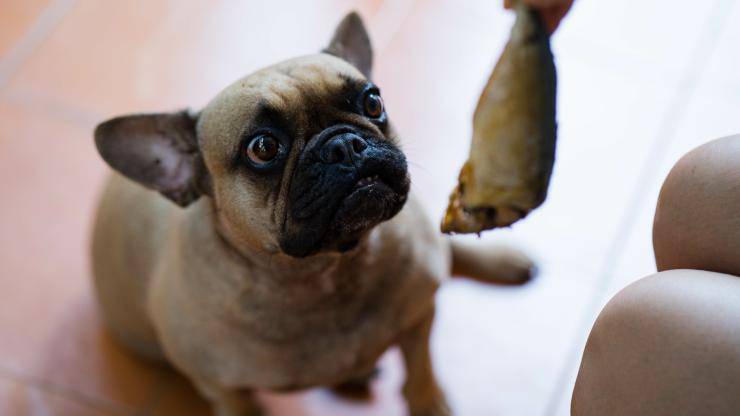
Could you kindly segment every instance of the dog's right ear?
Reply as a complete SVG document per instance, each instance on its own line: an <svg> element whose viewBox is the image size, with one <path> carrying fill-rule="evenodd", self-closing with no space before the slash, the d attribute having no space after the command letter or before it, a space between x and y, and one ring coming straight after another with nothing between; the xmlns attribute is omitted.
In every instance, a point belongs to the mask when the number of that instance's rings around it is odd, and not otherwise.
<svg viewBox="0 0 740 416"><path fill-rule="evenodd" d="M210 193L210 179L199 149L195 128L197 119L185 111L174 113L146 114L124 116L115 118L98 125L95 131L95 143L102 158L115 170L148 188L158 191L171 200L181 206L185 206L199 198L204 193Z"/></svg>
<svg viewBox="0 0 740 416"><path fill-rule="evenodd" d="M362 20L356 12L349 12L343 19L337 27L328 47L322 51L343 59L353 65L362 72L369 80L371 77L373 54L369 36Z"/></svg>

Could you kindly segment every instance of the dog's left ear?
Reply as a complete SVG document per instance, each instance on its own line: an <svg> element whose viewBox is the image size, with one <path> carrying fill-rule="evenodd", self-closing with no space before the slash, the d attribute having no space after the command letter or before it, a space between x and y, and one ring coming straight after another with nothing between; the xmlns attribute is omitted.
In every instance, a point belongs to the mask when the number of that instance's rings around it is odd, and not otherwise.
<svg viewBox="0 0 740 416"><path fill-rule="evenodd" d="M371 76L373 54L369 36L361 18L356 12L351 12L340 22L328 47L322 51L343 59L357 68L370 80Z"/></svg>

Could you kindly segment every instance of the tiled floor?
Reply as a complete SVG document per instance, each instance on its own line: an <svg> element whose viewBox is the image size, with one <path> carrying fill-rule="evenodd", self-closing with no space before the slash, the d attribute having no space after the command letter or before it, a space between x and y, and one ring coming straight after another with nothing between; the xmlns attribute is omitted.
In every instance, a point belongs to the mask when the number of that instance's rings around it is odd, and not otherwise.
<svg viewBox="0 0 740 416"><path fill-rule="evenodd" d="M318 2L188 1L3 0L0 10L0 189L4 198L0 208L0 415L206 415L209 411L185 380L170 371L138 360L112 342L101 327L90 292L87 247L93 208L106 170L92 147L91 131L97 121L118 113L202 106L220 88L245 73L283 58L315 51L327 40L336 21L350 8L358 8L368 21L376 48L376 76L412 164L414 185L434 218L439 218L468 146L471 114L478 94L506 38L512 17L493 0L323 0ZM454 409L461 415L567 415L570 391L588 330L605 300L632 281L654 271L650 241L651 219L660 183L674 162L690 148L716 137L739 132L740 9L733 0L628 0L613 2L578 0L553 40L559 71L559 148L549 201L522 224L483 237L519 245L536 257L542 270L539 280L522 289L503 289L459 281L441 289L433 343L435 364ZM392 350L385 358L372 405L348 404L320 390L288 395L262 394L261 398L275 415L391 415L405 412L397 391L402 379L399 354Z"/></svg>

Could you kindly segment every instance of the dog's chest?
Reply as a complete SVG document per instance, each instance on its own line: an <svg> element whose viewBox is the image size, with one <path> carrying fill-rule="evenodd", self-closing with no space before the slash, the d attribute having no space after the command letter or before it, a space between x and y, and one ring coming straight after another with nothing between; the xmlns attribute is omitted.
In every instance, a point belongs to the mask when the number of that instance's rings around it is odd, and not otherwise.
<svg viewBox="0 0 740 416"><path fill-rule="evenodd" d="M192 376L216 381L225 386L282 389L334 384L371 371L377 358L398 339L399 333L419 321L432 307L436 289L449 273L449 258L446 246L420 214L415 203L369 236L364 252L353 258L346 256L333 268L301 263L298 267L281 268L274 261L262 268L247 267L240 257L223 248L206 249L218 239L204 232L181 239L167 251L151 287L149 299L150 313L166 355L176 366Z"/></svg>
<svg viewBox="0 0 740 416"><path fill-rule="evenodd" d="M285 388L334 383L368 370L377 357L390 346L407 323L405 319L413 316L418 305L426 304L422 299L432 297L437 283L405 269L393 272L360 268L353 273L332 271L315 274L310 280L290 283L267 289L269 294L263 288L246 286L239 294L232 329L235 339L241 339L245 346L244 372L240 374L262 373L261 380L271 380L274 387Z"/></svg>
<svg viewBox="0 0 740 416"><path fill-rule="evenodd" d="M159 324L178 334L189 334L187 339L169 341L168 349L175 359L200 368L199 372L225 385L285 389L334 384L371 370L375 361L396 339L400 331L415 321L429 306L438 285L438 276L420 268L407 258L395 255L372 263L354 263L292 275L256 274L239 286L210 295L197 288L189 288L189 299L199 299L198 304L172 305L170 318Z"/></svg>
<svg viewBox="0 0 740 416"><path fill-rule="evenodd" d="M331 269L317 272L308 276L293 277L289 276L265 276L262 280L267 279L278 280L263 284L249 280L239 291L234 302L236 306L233 316L239 330L244 330L264 341L278 344L322 333L340 333L351 332L367 321L372 321L379 318L379 307L387 302L382 299L385 291L394 289L395 284L366 270L359 270L357 274L337 276L336 270Z"/></svg>

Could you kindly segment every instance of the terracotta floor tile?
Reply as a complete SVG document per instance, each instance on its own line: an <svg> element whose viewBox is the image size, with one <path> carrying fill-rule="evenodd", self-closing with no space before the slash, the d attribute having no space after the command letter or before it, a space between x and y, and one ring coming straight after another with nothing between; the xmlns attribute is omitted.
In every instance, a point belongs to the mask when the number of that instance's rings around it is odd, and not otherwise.
<svg viewBox="0 0 740 416"><path fill-rule="evenodd" d="M50 2L50 0L3 0L2 7L2 15L0 18L0 62L4 58L8 52L28 30L32 25L40 14Z"/></svg>
<svg viewBox="0 0 740 416"><path fill-rule="evenodd" d="M380 6L377 1L357 0L348 1L326 0L319 2L292 2L287 8L284 3L253 0L241 2L169 2L165 0L104 3L92 0L80 0L54 32L18 71L8 88L46 97L95 114L111 115L123 112L166 110L190 106L197 108L203 105L222 88L251 71L283 59L319 51L330 38L334 26L349 9L355 8L368 15L376 12Z"/></svg>
<svg viewBox="0 0 740 416"><path fill-rule="evenodd" d="M114 416L115 414L66 397L14 381L0 378L0 414L10 416L44 416L48 415L61 416Z"/></svg>
<svg viewBox="0 0 740 416"><path fill-rule="evenodd" d="M5 294L0 314L0 367L16 374L81 394L92 399L135 408L144 404L150 397L151 388L160 374L157 369L137 361L113 343L103 331L91 296L88 266L88 235L96 195L106 170L96 155L91 137L91 125L61 118L2 102L0 106L0 176L6 203L0 205L0 291Z"/></svg>

